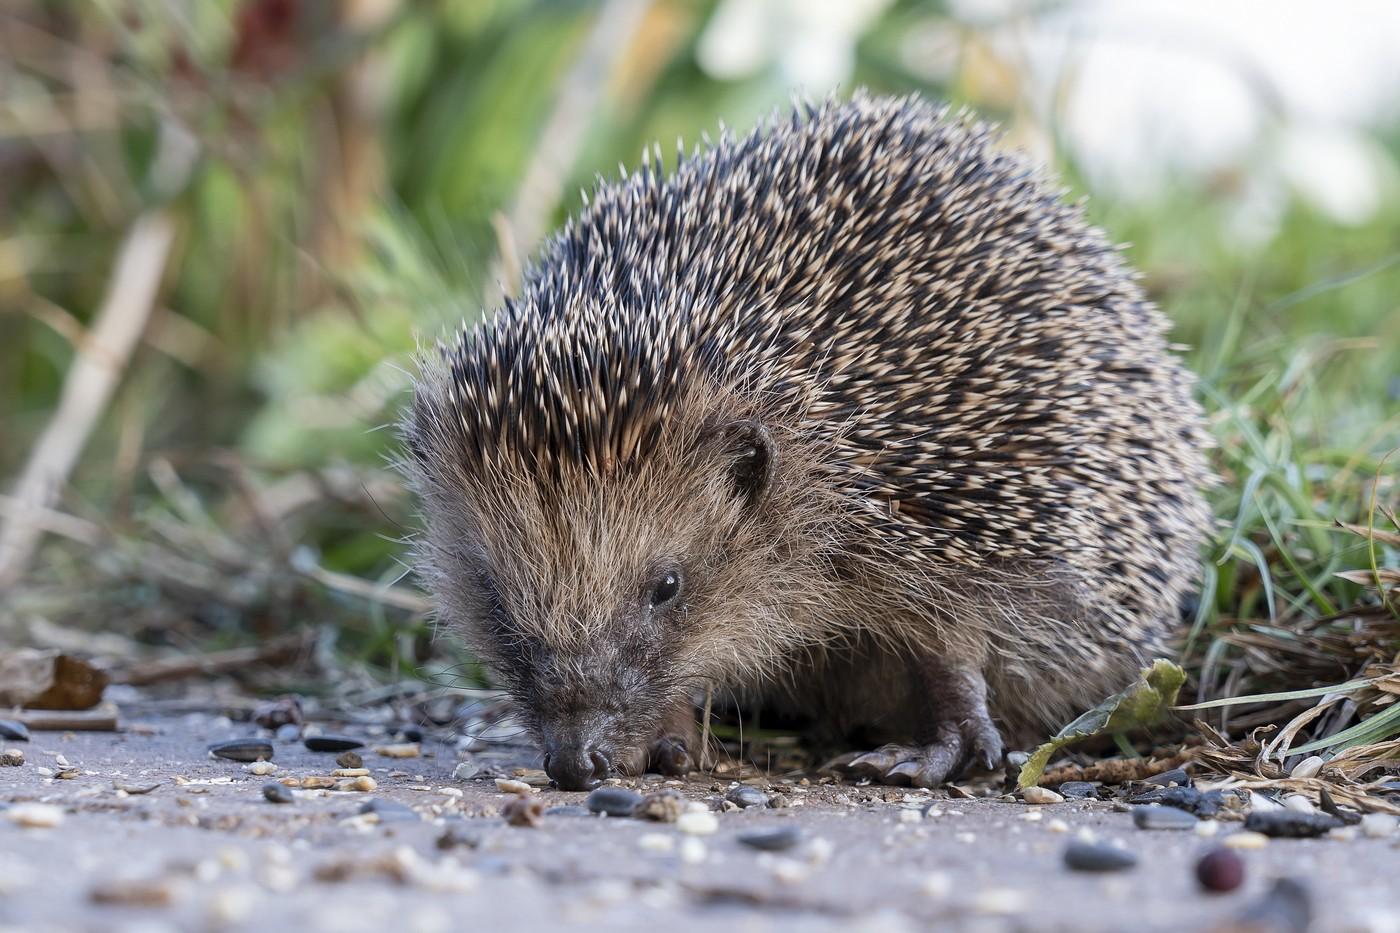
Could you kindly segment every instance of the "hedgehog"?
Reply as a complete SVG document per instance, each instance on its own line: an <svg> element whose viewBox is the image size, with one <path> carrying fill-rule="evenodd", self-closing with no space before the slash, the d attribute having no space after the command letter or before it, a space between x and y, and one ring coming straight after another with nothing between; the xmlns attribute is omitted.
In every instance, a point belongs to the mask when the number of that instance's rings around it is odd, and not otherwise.
<svg viewBox="0 0 1400 933"><path fill-rule="evenodd" d="M654 147L634 174L599 184L578 213L541 250L518 294L488 319L425 354L402 428L405 469L423 510L415 560L442 624L488 666L541 746L546 772L561 789L588 789L612 773L684 773L700 763L696 703L713 696L811 722L816 734L845 744L838 768L886 783L932 787L971 768L997 768L1007 744L1030 740L1123 685L1166 646L1199 574L1199 550L1209 524L1203 419L1190 378L1166 341L1167 324L1106 237L1024 156L1002 149L995 131L964 111L858 93L848 102L800 103L741 138L727 132L664 169Z"/></svg>

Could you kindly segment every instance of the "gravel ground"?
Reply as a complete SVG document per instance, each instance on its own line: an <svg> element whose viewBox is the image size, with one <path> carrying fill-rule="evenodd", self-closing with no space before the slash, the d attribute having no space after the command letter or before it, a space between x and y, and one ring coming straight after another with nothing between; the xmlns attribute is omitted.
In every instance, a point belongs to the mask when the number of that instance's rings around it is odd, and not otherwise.
<svg viewBox="0 0 1400 933"><path fill-rule="evenodd" d="M1213 896L1199 889L1192 870L1198 856L1240 828L1223 822L1212 840L1190 831L1143 831L1109 803L1075 801L1038 806L992 799L934 799L926 817L927 797L896 789L854 785L771 785L788 806L714 813L718 828L704 834L706 817L683 818L682 824L547 813L536 828L510 826L500 814L511 798L490 779L453 779L459 760L452 748L427 741L420 757L396 759L361 750L377 788L369 792L298 790L291 804L268 803L261 789L275 779L330 774L335 755L309 752L298 741L276 741L275 775L254 776L240 764L208 757L205 746L239 729L210 716L139 722L123 734L35 734L31 743L3 743L25 752L25 765L0 768L0 893L0 931L310 930L314 931L597 928L665 930L866 929L1068 930L1241 929L1235 918L1267 898L1275 878L1292 877L1306 884L1316 930L1400 930L1400 837L1269 841L1263 848L1239 851L1248 869L1241 889ZM1137 867L1110 875L1072 872L1062 855L1072 839L1085 832L1137 854ZM730 784L706 778L680 783L646 779L629 783L644 793L671 786L691 800L717 805ZM801 839L778 854L756 851L737 840L741 832L796 826ZM393 801L412 809L414 818L378 821L359 812L368 800ZM583 803L585 795L540 789L534 796L546 807ZM1280 921L1250 929L1299 929L1297 912L1284 909ZM49 829L18 825L20 814L61 819Z"/></svg>

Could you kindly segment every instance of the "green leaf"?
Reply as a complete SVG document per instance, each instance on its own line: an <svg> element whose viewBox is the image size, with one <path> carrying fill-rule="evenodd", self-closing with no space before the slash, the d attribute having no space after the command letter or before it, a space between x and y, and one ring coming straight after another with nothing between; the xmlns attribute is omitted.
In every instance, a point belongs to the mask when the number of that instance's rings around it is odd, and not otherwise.
<svg viewBox="0 0 1400 933"><path fill-rule="evenodd" d="M1142 671L1140 678L1127 688L1077 718L1034 752L1023 767L1018 778L1018 786L1023 789L1036 784L1054 754L1062 748L1082 739L1106 733L1122 733L1159 722L1175 704L1178 693L1187 678L1182 668L1169 660L1159 658Z"/></svg>

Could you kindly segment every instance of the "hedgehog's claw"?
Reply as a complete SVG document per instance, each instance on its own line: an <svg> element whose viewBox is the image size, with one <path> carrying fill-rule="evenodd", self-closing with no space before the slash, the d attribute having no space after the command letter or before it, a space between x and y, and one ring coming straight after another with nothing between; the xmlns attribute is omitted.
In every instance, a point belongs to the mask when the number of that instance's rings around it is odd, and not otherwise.
<svg viewBox="0 0 1400 933"><path fill-rule="evenodd" d="M890 744L869 752L851 757L843 756L828 765L830 769L892 785L933 788L957 776L969 766L987 770L995 769L1002 757L1003 749L999 734L991 720L968 719L959 723L943 722L936 726L934 742L921 746Z"/></svg>

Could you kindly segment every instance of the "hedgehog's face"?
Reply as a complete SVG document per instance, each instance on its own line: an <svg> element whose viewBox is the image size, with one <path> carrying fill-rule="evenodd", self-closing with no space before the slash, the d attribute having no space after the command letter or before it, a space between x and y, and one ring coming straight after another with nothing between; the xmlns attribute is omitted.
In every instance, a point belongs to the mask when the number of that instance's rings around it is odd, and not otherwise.
<svg viewBox="0 0 1400 933"><path fill-rule="evenodd" d="M640 466L601 477L581 471L572 480L468 477L460 486L471 490L450 502L444 492L427 496L430 568L442 615L494 668L544 747L547 771L562 788L586 788L613 769L630 773L682 764L665 756L683 756L694 727L693 697L713 680L732 681L736 666L764 666L784 640L774 630L783 597L782 568L770 558L789 550L775 543L768 508L776 492L777 452L768 431L750 421L731 422L662 443Z"/></svg>

